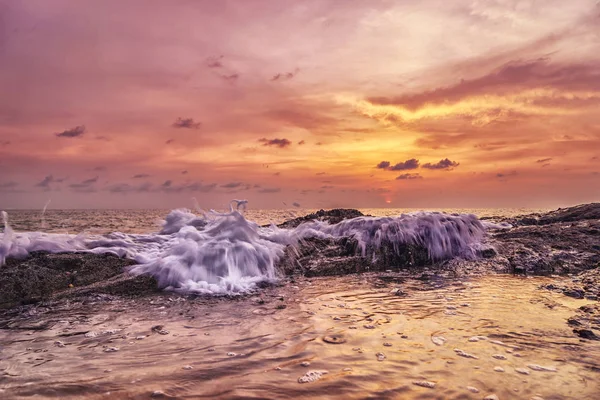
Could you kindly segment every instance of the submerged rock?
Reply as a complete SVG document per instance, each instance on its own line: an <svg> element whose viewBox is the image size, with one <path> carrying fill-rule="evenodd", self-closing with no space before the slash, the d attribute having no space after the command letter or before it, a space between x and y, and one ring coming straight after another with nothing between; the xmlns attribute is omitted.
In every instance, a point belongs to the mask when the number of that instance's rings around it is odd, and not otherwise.
<svg viewBox="0 0 600 400"><path fill-rule="evenodd" d="M32 252L29 256L23 259L8 258L5 265L0 268L0 308L7 308L19 305L34 303L54 297L67 297L90 293L106 293L111 294L134 295L156 291L156 282L153 278L146 276L135 277L124 272L125 267L135 264L133 260L122 258L109 254L79 253L61 253L53 254L45 252Z"/></svg>

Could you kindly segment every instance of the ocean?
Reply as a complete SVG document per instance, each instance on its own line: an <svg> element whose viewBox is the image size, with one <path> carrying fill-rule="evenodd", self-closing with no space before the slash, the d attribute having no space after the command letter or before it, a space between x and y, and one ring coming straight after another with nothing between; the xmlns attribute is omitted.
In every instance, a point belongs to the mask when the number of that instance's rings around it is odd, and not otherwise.
<svg viewBox="0 0 600 400"><path fill-rule="evenodd" d="M131 209L127 210L117 209L82 209L62 210L58 209L38 210L16 210L7 210L11 227L16 231L26 232L37 231L59 233L80 233L84 232L105 234L113 232L134 233L147 233L159 231L162 221L171 210L165 209ZM451 208L429 209L403 208L368 208L359 210L365 215L382 216L394 216L421 211L434 211L450 213L459 213L474 214L481 218L498 216L507 217L549 211L548 209L520 208L493 208L487 209ZM315 212L318 209L291 209L259 210L250 208L245 211L246 218L260 225L264 225L272 223L278 224L288 220Z"/></svg>
<svg viewBox="0 0 600 400"><path fill-rule="evenodd" d="M165 291L133 297L98 293L28 304L0 314L0 397L8 399L24 397L90 399L195 398L226 399L528 399L594 399L598 394L600 342L580 340L565 321L580 307L595 304L539 288L554 278L487 274L455 275L451 269L350 274L336 277L281 276L275 268L287 249L303 240L354 237L366 252L384 241L422 244L434 259L476 259L490 229L506 227L477 217L506 217L543 211L530 209L444 210L446 214L405 209L365 209L361 212L378 217L349 220L336 225L313 221L288 230L261 226L308 214L311 210L247 210L243 215L237 211L208 214L205 218L185 210L46 210L10 210L0 240L0 257L24 257L32 251L111 253L137 261L131 272L153 275Z"/></svg>

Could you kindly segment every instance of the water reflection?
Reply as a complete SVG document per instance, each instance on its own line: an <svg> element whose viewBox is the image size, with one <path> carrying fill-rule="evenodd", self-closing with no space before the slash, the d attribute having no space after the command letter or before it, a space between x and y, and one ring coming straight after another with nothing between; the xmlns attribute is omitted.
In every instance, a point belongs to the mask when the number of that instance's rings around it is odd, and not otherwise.
<svg viewBox="0 0 600 400"><path fill-rule="evenodd" d="M166 294L140 299L112 299L102 295L85 301L33 307L19 317L6 314L0 322L0 396L8 398L38 394L43 397L130 398L315 398L346 399L380 398L387 399L479 399L494 393L501 399L541 397L545 399L594 398L598 391L600 344L575 337L565 322L584 301L537 289L544 279L503 276L476 278L468 281L446 280L419 280L392 274L386 276L364 275L335 278L303 279L241 299L191 299ZM299 379L312 371L313 382L299 383Z"/></svg>

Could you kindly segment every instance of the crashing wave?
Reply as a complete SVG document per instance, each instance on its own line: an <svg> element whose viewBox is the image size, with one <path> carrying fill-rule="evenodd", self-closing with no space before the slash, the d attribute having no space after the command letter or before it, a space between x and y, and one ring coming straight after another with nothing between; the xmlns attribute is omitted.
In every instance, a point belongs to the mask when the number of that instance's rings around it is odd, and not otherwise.
<svg viewBox="0 0 600 400"><path fill-rule="evenodd" d="M441 260L457 257L471 259L476 258L487 229L474 215L453 215L431 212L407 214L396 217L361 217L345 220L336 224L319 221L306 222L292 229L261 227L243 217L247 200L233 200L228 213L206 212L199 216L186 209L173 210L167 215L159 232L147 234L126 234L117 232L102 236L81 234L75 235L34 232L13 233L4 212L5 230L0 235L0 266L7 257L23 258L33 251L110 253L135 260L137 264L129 270L135 274L150 274L156 278L160 287L169 290L188 293L228 294L249 292L260 282L277 280L278 274L277 266L284 254L287 246L297 246L300 241L311 238L333 238L350 237L355 239L363 256L367 256L383 246L389 246L398 254L402 245L411 244L427 248L431 260Z"/></svg>

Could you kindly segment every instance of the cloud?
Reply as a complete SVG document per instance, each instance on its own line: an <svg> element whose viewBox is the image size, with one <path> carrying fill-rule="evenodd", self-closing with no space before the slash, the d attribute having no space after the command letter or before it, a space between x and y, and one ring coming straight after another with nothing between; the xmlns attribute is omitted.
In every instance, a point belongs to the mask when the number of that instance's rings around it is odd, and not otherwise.
<svg viewBox="0 0 600 400"><path fill-rule="evenodd" d="M50 184L55 181L53 175L48 175L41 181L34 186L36 187L40 187L46 190L49 190L50 188Z"/></svg>
<svg viewBox="0 0 600 400"><path fill-rule="evenodd" d="M9 181L9 182L0 183L0 191L13 191L18 185L19 187L19 183L13 181Z"/></svg>
<svg viewBox="0 0 600 400"><path fill-rule="evenodd" d="M201 122L197 122L192 118L184 118L178 117L176 121L171 125L176 128L198 129L202 124Z"/></svg>
<svg viewBox="0 0 600 400"><path fill-rule="evenodd" d="M517 171L512 171L507 173L505 172L496 174L496 178L502 179L510 176L514 176L518 174Z"/></svg>
<svg viewBox="0 0 600 400"><path fill-rule="evenodd" d="M547 158L539 159L535 162L537 163L546 163L552 160L551 156L550 158Z"/></svg>
<svg viewBox="0 0 600 400"><path fill-rule="evenodd" d="M390 162L388 161L382 161L378 164L377 164L376 168L381 169L385 169L389 168L390 164Z"/></svg>
<svg viewBox="0 0 600 400"><path fill-rule="evenodd" d="M80 125L82 126L77 126L73 128L65 130L65 131L59 133L55 133L56 136L59 137L73 138L82 136L85 133L86 129L84 125Z"/></svg>
<svg viewBox="0 0 600 400"><path fill-rule="evenodd" d="M410 180L421 179L423 178L420 174L416 173L415 174L409 173L405 173L407 174L402 174L397 177L396 176L396 180Z"/></svg>
<svg viewBox="0 0 600 400"><path fill-rule="evenodd" d="M413 158L396 164L387 168L387 170L394 171L410 170L415 169L419 167L419 160Z"/></svg>
<svg viewBox="0 0 600 400"><path fill-rule="evenodd" d="M295 72L279 73L278 73L271 78L271 81L283 81L292 79L299 71L299 69L297 69L293 71Z"/></svg>
<svg viewBox="0 0 600 400"><path fill-rule="evenodd" d="M231 189L240 187L244 185L242 182L230 182L232 183L228 183L220 186L223 188L226 188Z"/></svg>
<svg viewBox="0 0 600 400"><path fill-rule="evenodd" d="M566 90L600 90L600 66L592 64L552 64L549 56L530 60L514 60L479 78L467 80L463 79L458 83L428 91L394 97L372 97L368 99L371 103L379 105L400 105L412 110L420 108L428 104L439 104L459 101L465 98L473 96L494 94L501 95L530 88L545 87Z"/></svg>
<svg viewBox="0 0 600 400"><path fill-rule="evenodd" d="M263 143L263 146L273 146L281 148L285 148L291 145L292 143L291 141L285 138L279 139L280 138L270 139L262 138L258 140L259 142Z"/></svg>
<svg viewBox="0 0 600 400"><path fill-rule="evenodd" d="M239 74L237 73L232 73L234 74L224 75L220 75L220 77L224 80L228 82L233 83L237 81L239 77Z"/></svg>
<svg viewBox="0 0 600 400"><path fill-rule="evenodd" d="M223 68L223 65L221 61L224 57L222 54L221 56L217 57L210 57L206 60L206 64L208 68L214 69L219 68Z"/></svg>
<svg viewBox="0 0 600 400"><path fill-rule="evenodd" d="M126 183L112 185L106 188L106 190L112 193L119 193L123 194L132 193L141 193L150 192L152 189L152 184L147 182L142 184L138 186L134 186Z"/></svg>
<svg viewBox="0 0 600 400"><path fill-rule="evenodd" d="M98 181L99 177L97 175L96 177L88 179L85 180L79 183L70 184L69 187L74 190L80 192L92 192L96 190L92 186Z"/></svg>
<svg viewBox="0 0 600 400"><path fill-rule="evenodd" d="M427 169L436 170L448 169L456 167L460 165L458 162L452 161L447 158L445 158L434 164L430 163L423 164L422 167Z"/></svg>
<svg viewBox="0 0 600 400"><path fill-rule="evenodd" d="M141 179L150 177L151 175L143 173L144 174L137 174L133 176L132 175L132 179Z"/></svg>
<svg viewBox="0 0 600 400"><path fill-rule="evenodd" d="M281 191L281 189L279 188L263 188L257 191L260 193L277 193Z"/></svg>

